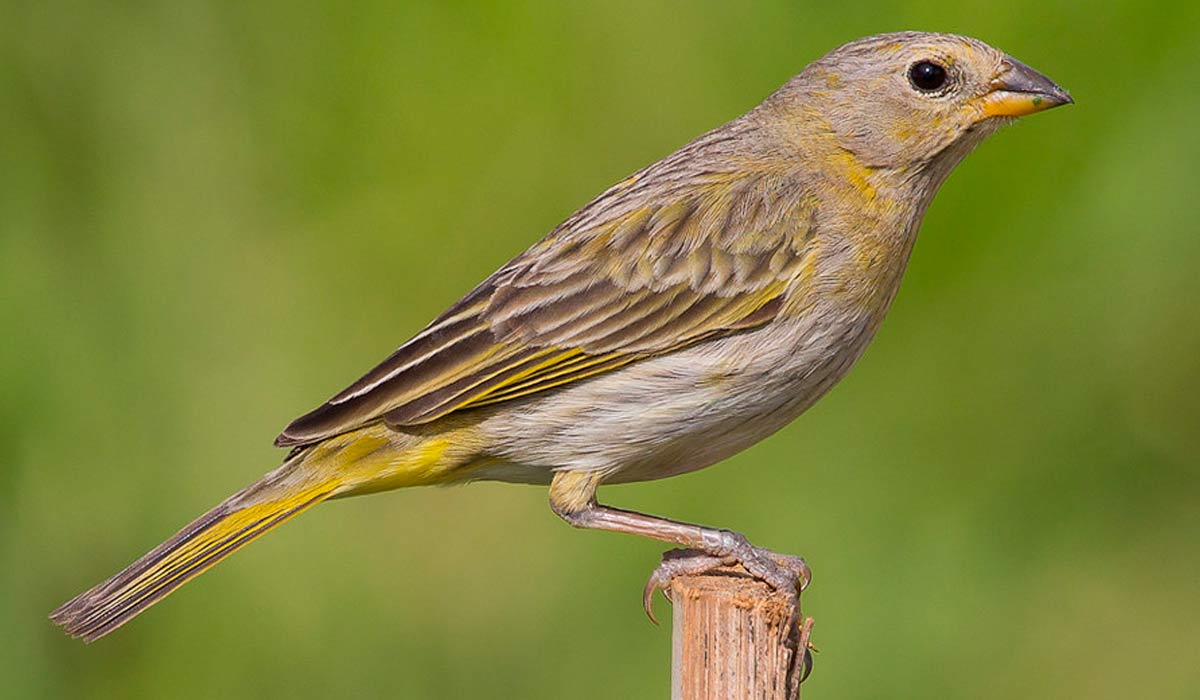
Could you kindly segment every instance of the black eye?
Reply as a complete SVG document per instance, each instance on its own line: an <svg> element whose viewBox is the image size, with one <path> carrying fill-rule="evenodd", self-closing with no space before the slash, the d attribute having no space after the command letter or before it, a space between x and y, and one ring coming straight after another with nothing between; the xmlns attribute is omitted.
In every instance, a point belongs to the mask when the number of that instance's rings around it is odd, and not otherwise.
<svg viewBox="0 0 1200 700"><path fill-rule="evenodd" d="M946 84L948 77L946 69L942 66L929 61L921 61L911 66L908 73L911 84L919 90L926 92L937 91Z"/></svg>

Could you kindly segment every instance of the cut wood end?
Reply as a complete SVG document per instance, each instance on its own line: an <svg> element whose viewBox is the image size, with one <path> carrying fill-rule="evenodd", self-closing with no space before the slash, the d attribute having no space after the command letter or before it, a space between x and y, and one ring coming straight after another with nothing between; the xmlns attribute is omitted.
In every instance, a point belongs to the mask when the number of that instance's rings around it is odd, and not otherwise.
<svg viewBox="0 0 1200 700"><path fill-rule="evenodd" d="M800 684L811 668L810 643L812 620L801 615L799 593L776 590L734 565L699 574L680 575L671 580L669 588L673 604L673 672L672 697L678 700L727 700L733 698L761 698L773 700L790 700L798 697Z"/></svg>

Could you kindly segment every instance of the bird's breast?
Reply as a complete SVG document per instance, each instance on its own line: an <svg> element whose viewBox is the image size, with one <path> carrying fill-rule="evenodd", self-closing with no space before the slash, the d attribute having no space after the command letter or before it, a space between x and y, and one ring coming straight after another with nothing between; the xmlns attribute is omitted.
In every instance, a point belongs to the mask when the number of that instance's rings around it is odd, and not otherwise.
<svg viewBox="0 0 1200 700"><path fill-rule="evenodd" d="M802 306L818 300L831 305L844 307L848 314L868 315L878 323L886 313L898 289L909 259L923 213L927 205L923 193L888 187L885 181L867 180L870 184L867 196L856 186L827 197L816 223L817 229L811 245L808 275L796 279L793 292L793 305Z"/></svg>

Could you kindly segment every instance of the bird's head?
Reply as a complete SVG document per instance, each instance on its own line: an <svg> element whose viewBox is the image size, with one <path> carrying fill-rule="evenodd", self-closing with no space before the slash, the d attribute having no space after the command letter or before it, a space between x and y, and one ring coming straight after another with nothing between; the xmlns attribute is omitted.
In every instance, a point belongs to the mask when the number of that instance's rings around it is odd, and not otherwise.
<svg viewBox="0 0 1200 700"><path fill-rule="evenodd" d="M808 122L815 115L822 131L833 136L836 146L849 152L867 167L905 169L930 166L947 172L981 140L1011 119L1072 102L1070 96L1049 78L989 45L968 37L947 34L908 32L868 37L839 47L805 69L776 95L776 99L802 109Z"/></svg>

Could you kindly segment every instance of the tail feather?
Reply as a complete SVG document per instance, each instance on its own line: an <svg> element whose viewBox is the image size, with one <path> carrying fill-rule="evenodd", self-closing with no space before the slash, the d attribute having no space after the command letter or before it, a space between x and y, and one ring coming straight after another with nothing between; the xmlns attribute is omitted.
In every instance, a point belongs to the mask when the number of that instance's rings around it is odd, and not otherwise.
<svg viewBox="0 0 1200 700"><path fill-rule="evenodd" d="M114 630L241 547L306 509L332 496L340 483L336 480L312 481L295 478L297 463L289 463L217 506L113 577L67 602L51 613L51 619L72 635L91 642Z"/></svg>

